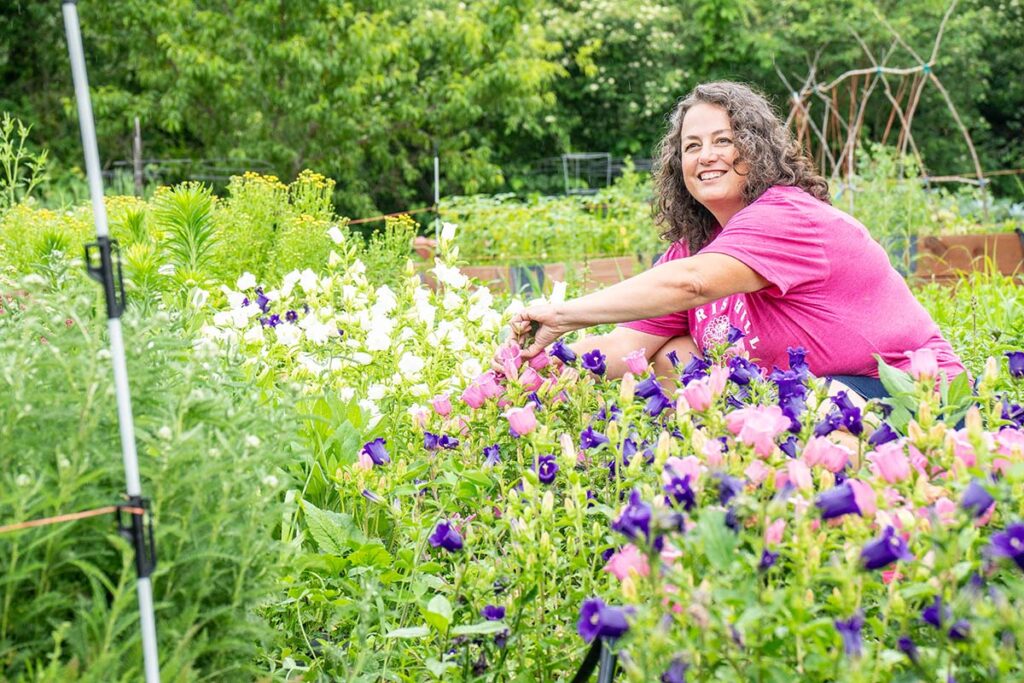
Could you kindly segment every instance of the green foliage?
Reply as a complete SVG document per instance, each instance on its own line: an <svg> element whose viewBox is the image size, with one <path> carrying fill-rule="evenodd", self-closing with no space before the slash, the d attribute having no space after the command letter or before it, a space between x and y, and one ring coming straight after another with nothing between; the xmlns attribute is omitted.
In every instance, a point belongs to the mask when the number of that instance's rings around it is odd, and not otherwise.
<svg viewBox="0 0 1024 683"><path fill-rule="evenodd" d="M26 126L21 120L14 118L7 112L3 112L0 122L0 216L6 210L31 196L34 190L48 178L46 168L48 156L48 150L35 153L26 144L32 126Z"/></svg>
<svg viewBox="0 0 1024 683"><path fill-rule="evenodd" d="M209 189L196 183L186 183L157 193L154 199L154 222L161 239L161 245L167 256L170 264L175 267L177 276L184 279L198 279L212 264L217 238L213 215L214 197Z"/></svg>
<svg viewBox="0 0 1024 683"><path fill-rule="evenodd" d="M277 557L274 530L281 516L281 486L288 481L282 469L297 429L286 405L261 407L231 358L210 357L200 363L167 313L142 319L129 314L124 320L143 492L152 498L159 562L153 581L164 680L253 680L255 648L270 634L249 615L256 601L266 594ZM108 505L118 500L124 482L105 322L95 286L74 279L55 292L32 283L0 280L5 293L24 287L21 294L5 299L0 325L0 435L7 453L0 463L0 518L4 524ZM133 680L142 677L132 548L117 534L110 515L0 536L0 652L4 680Z"/></svg>

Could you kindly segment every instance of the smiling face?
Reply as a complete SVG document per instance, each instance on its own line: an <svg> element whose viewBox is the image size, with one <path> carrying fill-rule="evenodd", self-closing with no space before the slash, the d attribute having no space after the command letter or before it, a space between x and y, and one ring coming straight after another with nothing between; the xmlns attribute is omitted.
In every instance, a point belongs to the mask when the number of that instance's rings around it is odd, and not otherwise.
<svg viewBox="0 0 1024 683"><path fill-rule="evenodd" d="M692 196L712 213L722 226L745 205L742 194L746 179L735 171L738 153L734 143L734 133L729 115L723 107L699 102L686 112L681 129L681 150L682 170L685 186ZM740 161L740 174L747 171Z"/></svg>

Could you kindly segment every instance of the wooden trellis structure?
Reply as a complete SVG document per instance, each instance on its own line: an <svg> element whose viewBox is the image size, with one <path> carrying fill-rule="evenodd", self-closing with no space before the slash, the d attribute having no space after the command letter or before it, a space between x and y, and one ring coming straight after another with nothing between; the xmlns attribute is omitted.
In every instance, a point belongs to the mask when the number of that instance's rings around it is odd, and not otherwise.
<svg viewBox="0 0 1024 683"><path fill-rule="evenodd" d="M791 93L787 125L792 126L796 138L815 160L819 169L845 190L842 179L853 176L856 149L863 130L865 115L872 99L880 91L891 107L880 141L886 143L895 132L895 146L900 155L912 154L928 181L968 182L980 187L984 213L987 220L989 200L987 181L971 137L945 87L934 71L946 25L958 2L953 0L941 20L929 57L924 58L908 44L881 14L876 15L893 36L893 41L879 60L862 38L852 32L872 66L847 71L831 81L819 82L816 68L817 57L810 66L809 73L800 88L794 88L776 65L777 73ZM930 84L940 92L954 121L962 135L974 165L974 177L953 176L929 177L912 131L912 124L925 87ZM898 54L906 54L916 61L914 66L898 67L890 66L890 61ZM820 103L822 110L817 118L811 114L815 103Z"/></svg>

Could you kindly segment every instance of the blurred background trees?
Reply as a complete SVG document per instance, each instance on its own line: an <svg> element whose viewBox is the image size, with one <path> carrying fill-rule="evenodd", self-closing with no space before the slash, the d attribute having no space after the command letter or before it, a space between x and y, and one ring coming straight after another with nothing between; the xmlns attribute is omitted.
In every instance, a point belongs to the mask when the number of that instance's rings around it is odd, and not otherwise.
<svg viewBox="0 0 1024 683"><path fill-rule="evenodd" d="M313 168L337 181L335 200L339 213L355 217L431 204L433 145L441 152L444 194L466 194L527 187L533 161L571 151L608 152L615 156L649 157L675 100L697 83L714 78L744 79L764 89L785 113L790 88L801 85L813 64L820 81L871 64L857 38L880 60L895 44L885 19L914 52L927 56L948 3L944 0L832 0L635 0L362 0L357 2L256 0L240 3L195 0L98 2L82 0L80 8L103 161L130 159L134 117L141 119L146 158L214 160L226 168L267 170L290 182L302 168ZM973 136L985 170L1024 167L1024 90L1017 66L1024 55L1024 5L1018 0L963 0L950 17L936 69ZM73 185L80 156L59 4L11 0L0 5L0 108L33 125L32 142L49 148L52 183ZM915 136L930 175L970 173L969 153L938 90L925 86L914 122ZM880 97L865 116L864 139L879 141L892 108ZM1022 198L1024 191L1014 176L993 179L997 193ZM890 66L917 66L907 50L897 45Z"/></svg>

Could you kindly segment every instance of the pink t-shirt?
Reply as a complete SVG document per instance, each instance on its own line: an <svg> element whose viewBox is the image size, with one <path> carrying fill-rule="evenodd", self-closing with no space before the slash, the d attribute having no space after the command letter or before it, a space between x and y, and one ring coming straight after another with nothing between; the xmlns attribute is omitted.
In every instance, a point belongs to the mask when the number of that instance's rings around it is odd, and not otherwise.
<svg viewBox="0 0 1024 683"><path fill-rule="evenodd" d="M698 253L721 253L736 258L765 278L771 285L757 292L731 295L700 307L656 318L626 323L626 327L662 337L689 335L702 350L725 341L731 325L746 333L739 343L762 368L788 367L787 347L804 346L810 371L818 376L845 374L878 377L875 353L892 366L908 371L906 351L931 347L949 379L965 371L962 364L929 315L911 293L903 277L893 269L884 251L859 221L794 186L775 186L735 215ZM676 241L656 264L689 256L687 245Z"/></svg>

